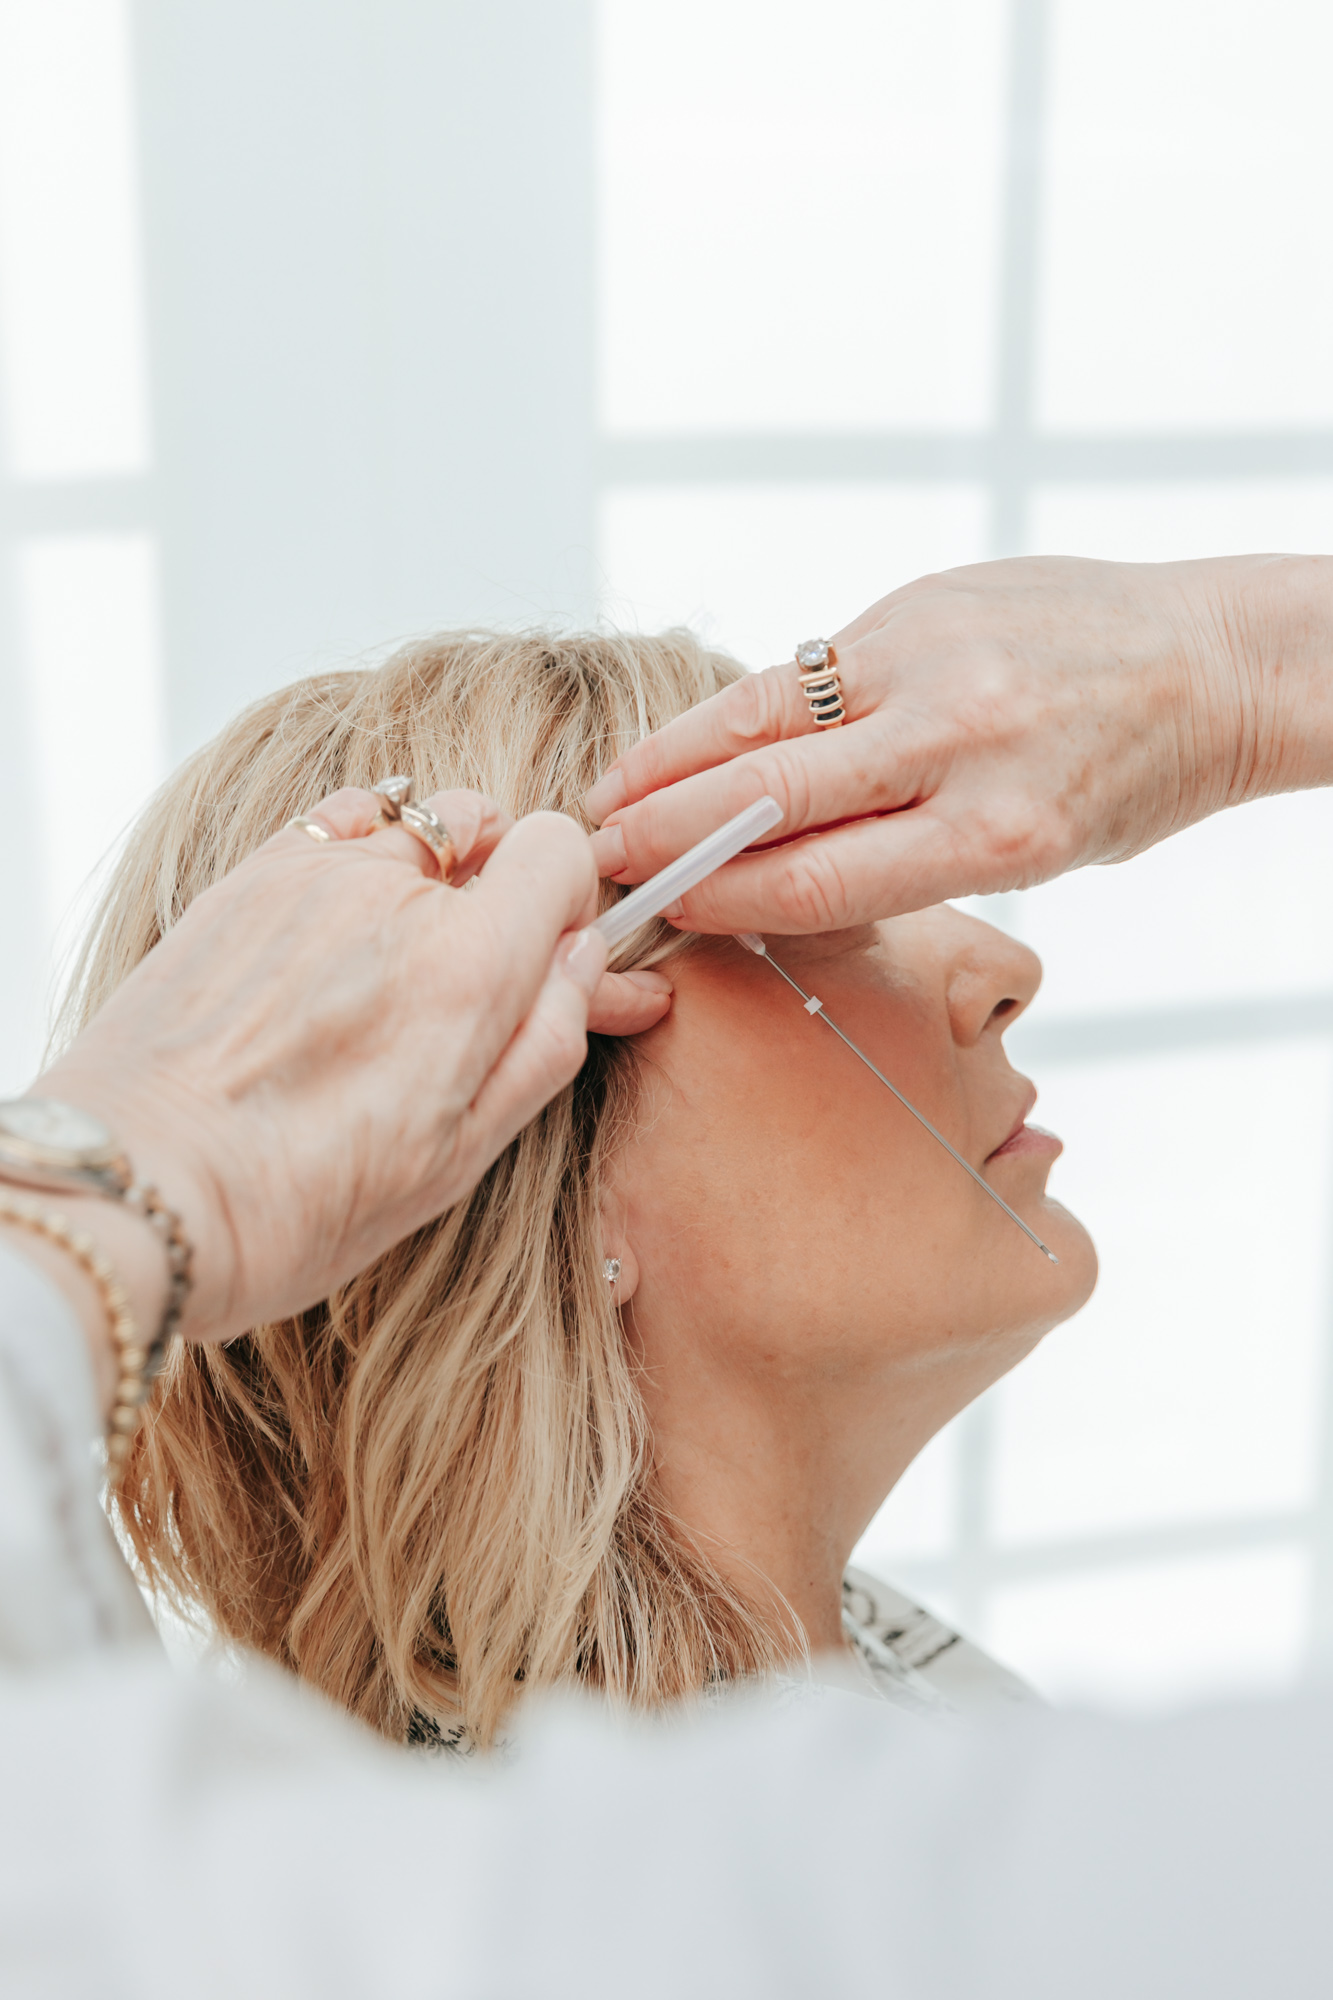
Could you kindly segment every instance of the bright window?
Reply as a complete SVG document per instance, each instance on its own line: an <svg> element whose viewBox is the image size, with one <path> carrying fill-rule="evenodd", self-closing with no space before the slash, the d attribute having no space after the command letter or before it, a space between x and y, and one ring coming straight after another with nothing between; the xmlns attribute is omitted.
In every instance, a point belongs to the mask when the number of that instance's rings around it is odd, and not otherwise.
<svg viewBox="0 0 1333 2000"><path fill-rule="evenodd" d="M1032 548L1144 561L1243 550L1333 548L1333 269L1324 247L1333 165L1324 89L1333 25L1317 3L1195 0L1120 5L836 0L817 15L741 0L661 11L601 0L601 560L607 612L647 626L682 618L758 667L924 570ZM1010 1041L1068 1147L1054 1183L1099 1239L1104 1274L1092 1305L927 1449L866 1535L861 1558L923 1594L1052 1693L1142 1706L1292 1681L1333 1636L1333 1489L1326 1359L1332 1334L1333 799L1279 799L1207 824L1131 865L1081 874L983 911L1035 944L1048 968L1043 1000Z"/></svg>

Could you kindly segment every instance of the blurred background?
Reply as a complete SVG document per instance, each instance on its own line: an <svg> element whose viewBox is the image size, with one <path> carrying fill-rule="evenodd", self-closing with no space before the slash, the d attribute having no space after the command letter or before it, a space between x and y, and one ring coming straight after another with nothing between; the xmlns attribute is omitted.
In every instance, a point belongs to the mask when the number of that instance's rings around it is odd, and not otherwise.
<svg viewBox="0 0 1333 2000"><path fill-rule="evenodd" d="M251 696L450 622L679 622L761 667L924 570L1036 549L1131 559L1333 547L1333 125L1327 107L1333 9L1301 0L761 0L0 0L0 1090L21 1088L37 1063L52 993L102 859L160 776ZM1045 996L1010 1040L1068 1146L1053 1183L1097 1234L1104 1274L1092 1306L930 1447L874 1524L860 1556L959 1622L1047 1692L1124 1709L1291 1683L1333 1655L1333 1060L1333 799L1306 795L1223 816L1147 857L987 907L1045 958Z"/></svg>

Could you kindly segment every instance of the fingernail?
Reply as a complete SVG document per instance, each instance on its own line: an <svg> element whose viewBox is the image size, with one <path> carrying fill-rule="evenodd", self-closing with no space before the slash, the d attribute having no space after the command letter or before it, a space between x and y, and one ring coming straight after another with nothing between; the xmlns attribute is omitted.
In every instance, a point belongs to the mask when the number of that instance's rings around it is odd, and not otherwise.
<svg viewBox="0 0 1333 2000"><path fill-rule="evenodd" d="M581 989L589 1000L593 997L605 968L606 948L600 933L588 928L561 938L555 954L555 963L560 973Z"/></svg>
<svg viewBox="0 0 1333 2000"><path fill-rule="evenodd" d="M622 975L628 982L646 993L670 994L675 990L670 979L654 969L638 969L629 971Z"/></svg>
<svg viewBox="0 0 1333 2000"><path fill-rule="evenodd" d="M610 813L627 804L627 790L623 773L614 769L608 772L589 789L583 801L585 811L594 822L600 824Z"/></svg>
<svg viewBox="0 0 1333 2000"><path fill-rule="evenodd" d="M662 913L664 920L674 923L682 921L684 916L683 903L678 901L668 906Z"/></svg>
<svg viewBox="0 0 1333 2000"><path fill-rule="evenodd" d="M628 865L627 849L623 832L620 825L604 828L591 836L591 842L599 875L604 878L612 877L623 871Z"/></svg>

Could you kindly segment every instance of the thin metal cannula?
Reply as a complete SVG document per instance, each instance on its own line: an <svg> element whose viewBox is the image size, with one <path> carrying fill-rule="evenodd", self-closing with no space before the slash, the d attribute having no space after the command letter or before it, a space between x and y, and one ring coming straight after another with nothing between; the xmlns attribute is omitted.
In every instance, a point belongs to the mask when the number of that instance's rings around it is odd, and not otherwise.
<svg viewBox="0 0 1333 2000"><path fill-rule="evenodd" d="M764 959L802 999L805 1009L812 1017L818 1015L842 1042L1006 1214L1041 1251L1052 1264L1057 1264L1059 1259L1024 1220L1010 1207L977 1169L964 1158L943 1135L903 1094L862 1050L827 1016L820 1001L807 993L769 953L762 938L753 933L739 933L735 936L745 949Z"/></svg>

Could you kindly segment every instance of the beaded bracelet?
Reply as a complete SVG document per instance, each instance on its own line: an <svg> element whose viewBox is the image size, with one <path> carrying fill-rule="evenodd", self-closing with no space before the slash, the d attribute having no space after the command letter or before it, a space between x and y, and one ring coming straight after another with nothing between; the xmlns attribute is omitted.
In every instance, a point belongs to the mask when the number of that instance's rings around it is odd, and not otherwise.
<svg viewBox="0 0 1333 2000"><path fill-rule="evenodd" d="M149 1346L145 1368L145 1391L161 1370L169 1342L178 1331L193 1284L193 1250L179 1215L166 1205L153 1185L131 1179L118 1195L122 1204L147 1222L157 1236L168 1266L168 1292L162 1318L155 1337Z"/></svg>
<svg viewBox="0 0 1333 2000"><path fill-rule="evenodd" d="M109 1473L114 1478L126 1461L153 1374L150 1364L163 1343L155 1342L153 1350L143 1344L121 1279L92 1237L69 1223L62 1213L0 1189L0 1221L9 1221L55 1244L82 1268L97 1288L115 1352L117 1378L108 1425L107 1456Z"/></svg>

